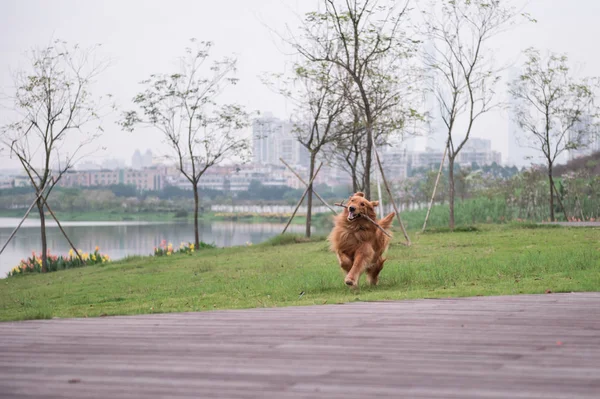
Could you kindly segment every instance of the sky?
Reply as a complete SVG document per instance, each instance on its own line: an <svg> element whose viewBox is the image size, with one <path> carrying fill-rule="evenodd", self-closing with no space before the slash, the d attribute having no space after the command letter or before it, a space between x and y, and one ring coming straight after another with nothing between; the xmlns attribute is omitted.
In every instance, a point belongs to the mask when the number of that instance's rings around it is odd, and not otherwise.
<svg viewBox="0 0 600 399"><path fill-rule="evenodd" d="M110 66L97 79L93 94L112 94L120 109L131 109L131 98L141 89L139 82L153 73L167 73L177 70L176 58L182 56L190 38L214 42L215 56L236 55L238 63L239 84L223 93L221 101L240 103L249 111L272 112L276 117L286 118L293 110L291 105L260 82L260 75L271 72L283 73L295 57L274 32L284 32L298 26L304 13L317 9L320 0L172 0L168 1L148 0L1 0L0 5L0 93L9 94L14 90L13 77L15 72L27 66L26 52L30 49L43 47L58 39L86 46L101 44L99 56L110 59ZM521 5L539 22L532 24L522 24L507 32L492 43L498 63L517 63L522 62L521 51L531 47L567 54L574 69L582 76L600 76L600 55L594 42L600 35L600 2L596 0L531 0ZM115 122L119 113L104 118L103 127L105 132L97 145L106 149L93 153L92 162L114 157L130 162L133 151L150 149L154 154L161 155L167 152L159 134L147 129L124 133ZM474 137L490 139L495 150L502 152L504 160L508 159L508 115L499 111L483 117L475 128ZM0 154L0 169L19 166L5 151ZM0 112L0 126L6 122L6 113ZM505 94L503 83L501 97Z"/></svg>

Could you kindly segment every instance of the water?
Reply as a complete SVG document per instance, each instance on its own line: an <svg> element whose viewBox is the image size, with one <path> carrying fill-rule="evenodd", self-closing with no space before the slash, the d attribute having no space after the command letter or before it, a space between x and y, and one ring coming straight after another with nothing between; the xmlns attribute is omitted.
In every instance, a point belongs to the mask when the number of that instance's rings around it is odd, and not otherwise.
<svg viewBox="0 0 600 399"><path fill-rule="evenodd" d="M86 252L92 252L96 245L100 247L100 252L108 255L114 260L133 255L150 255L163 239L172 243L176 249L181 242L194 242L193 224L189 223L116 222L61 222L62 226L76 247ZM278 234L283 230L284 224L264 223L211 222L199 225L200 240L221 247L225 247L260 243ZM33 251L41 252L39 220L32 219L26 221L0 256L0 278L5 277L7 272ZM47 223L47 242L51 253L57 255L66 255L71 248L55 223ZM13 218L0 218L0 246L4 244L20 220ZM305 226L292 225L288 228L289 232L304 233ZM325 232L315 231L321 235Z"/></svg>

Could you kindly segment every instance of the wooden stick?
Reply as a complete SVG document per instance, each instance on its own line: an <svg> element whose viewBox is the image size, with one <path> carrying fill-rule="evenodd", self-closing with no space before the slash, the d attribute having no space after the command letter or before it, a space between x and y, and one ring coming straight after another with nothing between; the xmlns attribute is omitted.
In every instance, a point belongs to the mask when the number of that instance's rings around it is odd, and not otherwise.
<svg viewBox="0 0 600 399"><path fill-rule="evenodd" d="M24 216L21 220L18 225L13 231L4 245L0 251L0 255L4 251L7 246L12 239L20 228L23 223L26 219L33 208L39 199L43 194L45 190L50 182L48 181L46 185L39 192L36 198L31 205Z"/></svg>
<svg viewBox="0 0 600 399"><path fill-rule="evenodd" d="M82 257L76 248L67 235L55 214L54 214L46 200L42 198L44 202L46 207L57 224L60 230L77 256L82 264L84 261Z"/></svg>
<svg viewBox="0 0 600 399"><path fill-rule="evenodd" d="M383 219L384 215L384 204L381 190L380 173L375 173L376 177L378 193L379 204L380 218Z"/></svg>
<svg viewBox="0 0 600 399"><path fill-rule="evenodd" d="M373 224L379 229L387 236L391 238L393 237L375 221L365 214L361 214L360 217L364 217ZM334 205L346 208L348 207L342 202L343 203L335 203Z"/></svg>
<svg viewBox="0 0 600 399"><path fill-rule="evenodd" d="M379 168L384 185L389 196L393 207L396 213L396 217L400 225L402 231L406 240L406 245L409 246L411 245L411 242L407 232L402 221L391 191L388 184L379 156L377 149L375 145L374 138L373 141L373 148Z"/></svg>
<svg viewBox="0 0 600 399"><path fill-rule="evenodd" d="M302 196L297 204L295 209L284 229L281 234L283 235L286 231L295 215L303 201L309 189L308 185ZM320 170L323 164L322 161L310 181L310 185L313 182Z"/></svg>
<svg viewBox="0 0 600 399"><path fill-rule="evenodd" d="M433 203L439 182L442 171L448 148L449 142L447 142L442 159L441 161L439 170L437 175L435 184L433 190L432 196L430 201L426 215L422 229L422 232L424 232L426 228L427 223Z"/></svg>
<svg viewBox="0 0 600 399"><path fill-rule="evenodd" d="M280 161L289 169L307 188L309 186L308 185L298 173L288 164L281 158L280 157ZM337 215L337 213L313 188L313 192L318 199L333 212L334 215Z"/></svg>

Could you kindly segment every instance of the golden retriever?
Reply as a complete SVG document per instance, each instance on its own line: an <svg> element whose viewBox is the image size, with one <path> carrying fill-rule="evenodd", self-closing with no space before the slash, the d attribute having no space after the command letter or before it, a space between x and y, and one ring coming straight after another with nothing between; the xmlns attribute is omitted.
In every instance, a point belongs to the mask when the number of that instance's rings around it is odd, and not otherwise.
<svg viewBox="0 0 600 399"><path fill-rule="evenodd" d="M378 281L378 276L382 269L386 259L382 257L389 244L390 239L363 215L366 215L376 221L376 214L374 208L380 203L376 201L368 201L362 192L358 192L351 196L343 212L335 217L335 225L329 236L331 250L336 253L340 266L346 274L345 279L345 285L356 287L362 273L366 271L368 283L375 286ZM384 218L376 222L384 229L389 229L396 213L392 212Z"/></svg>

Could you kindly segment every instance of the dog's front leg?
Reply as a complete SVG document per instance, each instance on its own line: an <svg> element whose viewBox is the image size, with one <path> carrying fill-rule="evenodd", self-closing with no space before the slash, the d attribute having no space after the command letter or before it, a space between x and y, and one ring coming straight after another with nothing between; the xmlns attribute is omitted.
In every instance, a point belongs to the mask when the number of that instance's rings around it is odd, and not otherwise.
<svg viewBox="0 0 600 399"><path fill-rule="evenodd" d="M337 252L337 256L340 267L344 270L346 274L351 270L353 263L350 257L345 254L345 253L341 252Z"/></svg>
<svg viewBox="0 0 600 399"><path fill-rule="evenodd" d="M357 286L360 276L364 270L367 264L372 258L374 255L374 251L372 247L369 243L363 243L357 250L355 253L354 260L352 267L347 275L345 279L345 284L351 286Z"/></svg>

